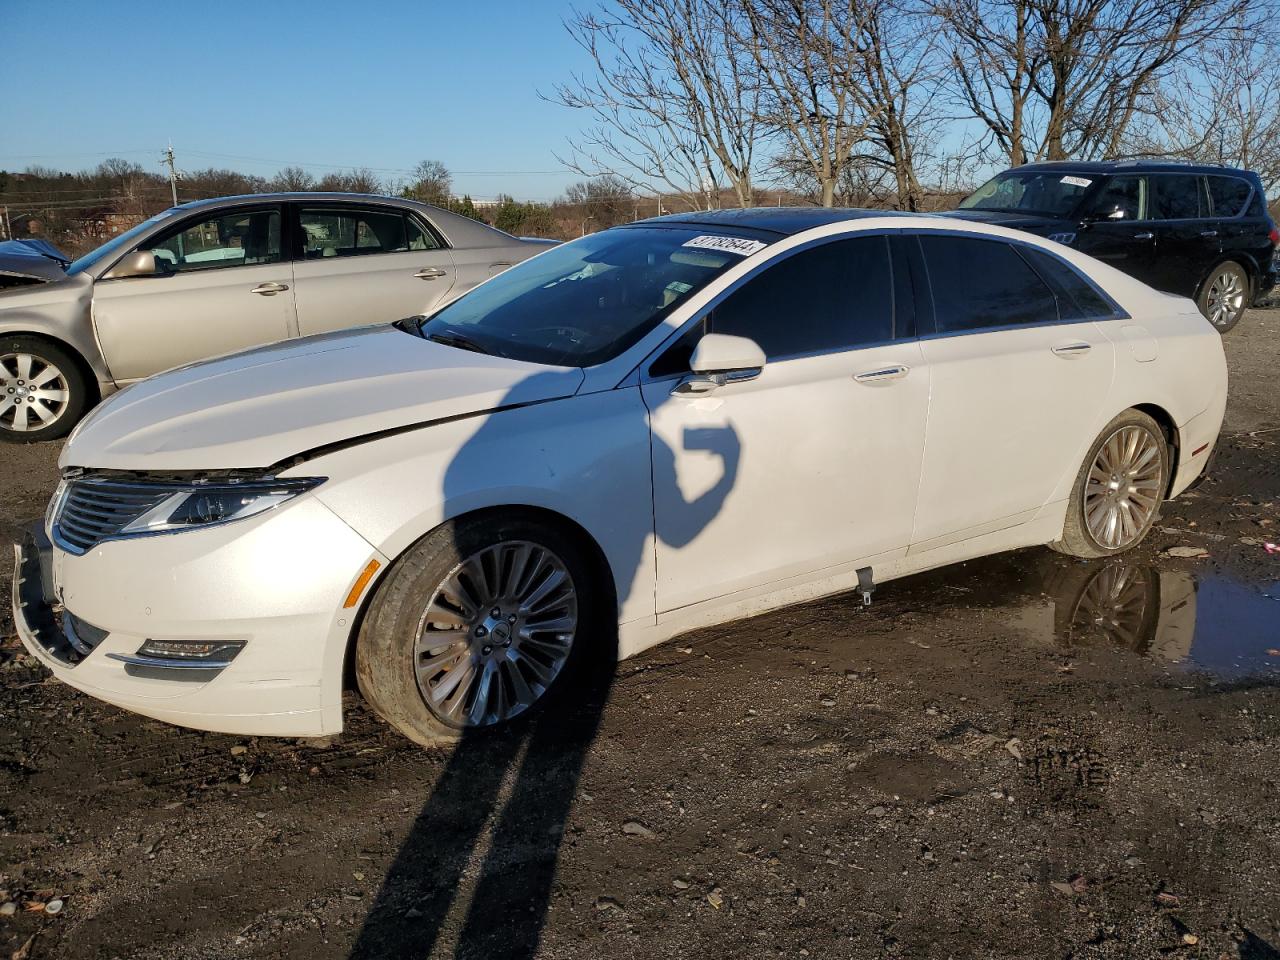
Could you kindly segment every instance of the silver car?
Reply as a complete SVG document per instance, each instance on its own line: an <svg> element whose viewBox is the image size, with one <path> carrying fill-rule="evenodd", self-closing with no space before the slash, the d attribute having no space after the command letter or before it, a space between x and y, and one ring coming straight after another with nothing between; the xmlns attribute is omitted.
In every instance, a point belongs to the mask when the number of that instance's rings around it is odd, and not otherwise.
<svg viewBox="0 0 1280 960"><path fill-rule="evenodd" d="M172 367L266 343L425 313L508 267L543 250L551 241L520 239L476 221L424 204L397 198L335 193L288 193L200 200L166 210L68 265L47 244L10 244L0 251L0 441L48 440L66 434L97 400L130 383Z"/></svg>

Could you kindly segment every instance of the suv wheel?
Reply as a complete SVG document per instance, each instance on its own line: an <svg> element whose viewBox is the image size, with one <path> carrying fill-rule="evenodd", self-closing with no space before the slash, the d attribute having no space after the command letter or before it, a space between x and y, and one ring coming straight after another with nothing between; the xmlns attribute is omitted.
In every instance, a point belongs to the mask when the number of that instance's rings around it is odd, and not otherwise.
<svg viewBox="0 0 1280 960"><path fill-rule="evenodd" d="M24 443L48 440L65 436L81 417L87 405L88 383L76 358L68 350L35 335L0 336L0 441Z"/></svg>
<svg viewBox="0 0 1280 960"><path fill-rule="evenodd" d="M1216 266L1202 288L1198 301L1199 309L1221 334L1229 331L1239 322L1249 303L1250 279L1244 268L1234 261L1228 261Z"/></svg>

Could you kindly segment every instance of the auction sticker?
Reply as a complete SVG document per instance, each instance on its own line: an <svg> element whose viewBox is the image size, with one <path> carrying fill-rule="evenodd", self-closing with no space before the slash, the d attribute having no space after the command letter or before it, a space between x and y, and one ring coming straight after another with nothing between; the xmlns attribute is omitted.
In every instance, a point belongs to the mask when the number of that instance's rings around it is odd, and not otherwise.
<svg viewBox="0 0 1280 960"><path fill-rule="evenodd" d="M744 257L749 256L765 248L767 244L761 241L728 236L700 235L685 242L682 246L715 250L733 253Z"/></svg>
<svg viewBox="0 0 1280 960"><path fill-rule="evenodd" d="M1061 177L1060 182L1066 184L1079 187L1087 187L1091 185L1092 181L1091 179L1068 175Z"/></svg>

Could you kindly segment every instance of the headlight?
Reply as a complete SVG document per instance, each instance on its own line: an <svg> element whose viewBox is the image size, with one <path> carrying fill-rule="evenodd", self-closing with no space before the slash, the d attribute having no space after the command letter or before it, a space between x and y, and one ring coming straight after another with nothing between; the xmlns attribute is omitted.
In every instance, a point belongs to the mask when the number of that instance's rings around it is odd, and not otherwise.
<svg viewBox="0 0 1280 960"><path fill-rule="evenodd" d="M61 480L58 484L54 493L47 507L44 519L44 526L46 535L51 535L55 517L67 492L67 481Z"/></svg>
<svg viewBox="0 0 1280 960"><path fill-rule="evenodd" d="M121 535L167 532L211 525L246 518L276 507L323 482L323 478L292 478L194 483L188 488L177 490L152 508L120 529Z"/></svg>

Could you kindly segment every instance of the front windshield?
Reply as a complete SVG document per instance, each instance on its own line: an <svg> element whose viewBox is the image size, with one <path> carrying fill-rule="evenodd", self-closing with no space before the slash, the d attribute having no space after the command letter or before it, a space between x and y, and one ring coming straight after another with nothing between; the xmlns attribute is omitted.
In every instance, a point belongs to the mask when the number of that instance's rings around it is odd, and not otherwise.
<svg viewBox="0 0 1280 960"><path fill-rule="evenodd" d="M424 337L468 349L531 362L584 367L610 360L636 343L678 305L743 257L766 246L749 231L716 227L618 227L553 248L502 273L419 323L418 330Z"/></svg>
<svg viewBox="0 0 1280 960"><path fill-rule="evenodd" d="M960 209L1007 211L1063 218L1070 218L1082 199L1097 178L1092 176L1058 172L1012 170L997 175L960 203Z"/></svg>
<svg viewBox="0 0 1280 960"><path fill-rule="evenodd" d="M133 243L140 235L171 214L173 210L167 210L148 219L89 252L70 264L66 271L67 275L75 275L89 268L102 259L123 251Z"/></svg>

